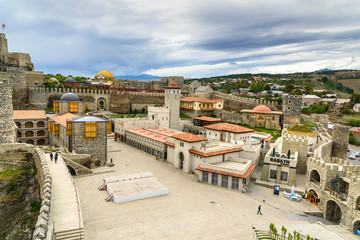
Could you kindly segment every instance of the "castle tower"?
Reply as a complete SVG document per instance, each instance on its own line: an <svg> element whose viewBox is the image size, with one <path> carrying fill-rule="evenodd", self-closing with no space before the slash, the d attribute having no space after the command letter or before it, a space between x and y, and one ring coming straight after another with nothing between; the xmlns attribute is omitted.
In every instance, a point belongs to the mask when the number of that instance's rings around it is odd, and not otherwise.
<svg viewBox="0 0 360 240"><path fill-rule="evenodd" d="M8 47L7 40L4 33L0 33L0 55L7 55L8 53Z"/></svg>
<svg viewBox="0 0 360 240"><path fill-rule="evenodd" d="M10 85L8 84L6 80L0 80L0 144L9 143L14 143L15 141L15 124L13 118L12 92L11 89Z"/></svg>
<svg viewBox="0 0 360 240"><path fill-rule="evenodd" d="M283 98L282 105L282 111L284 115L283 125L287 128L288 127L300 123L301 106L302 102L301 96L285 94L282 95Z"/></svg>
<svg viewBox="0 0 360 240"><path fill-rule="evenodd" d="M180 106L180 101L181 89L175 81L173 81L166 87L165 88L165 107L170 109L169 120L169 128L174 129L179 129Z"/></svg>
<svg viewBox="0 0 360 240"><path fill-rule="evenodd" d="M337 124L335 126L334 124L332 136L333 137L332 150L332 155L333 157L337 157L342 159L346 159L347 153L348 142L349 136L349 127L343 125Z"/></svg>

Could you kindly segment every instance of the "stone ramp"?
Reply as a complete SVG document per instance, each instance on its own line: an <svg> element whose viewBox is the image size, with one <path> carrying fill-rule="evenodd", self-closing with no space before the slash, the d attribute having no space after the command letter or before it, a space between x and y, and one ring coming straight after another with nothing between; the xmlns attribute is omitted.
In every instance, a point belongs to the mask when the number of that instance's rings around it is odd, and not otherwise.
<svg viewBox="0 0 360 240"><path fill-rule="evenodd" d="M60 154L57 163L50 161L49 154L46 154L46 158L52 179L52 192L50 213L49 228L49 235L61 236L61 238L55 237L55 239L83 239L81 238L64 238L64 233L71 231L82 232L83 226L83 221L81 213L80 202L78 196L76 187L65 163ZM80 237L83 234L75 234Z"/></svg>

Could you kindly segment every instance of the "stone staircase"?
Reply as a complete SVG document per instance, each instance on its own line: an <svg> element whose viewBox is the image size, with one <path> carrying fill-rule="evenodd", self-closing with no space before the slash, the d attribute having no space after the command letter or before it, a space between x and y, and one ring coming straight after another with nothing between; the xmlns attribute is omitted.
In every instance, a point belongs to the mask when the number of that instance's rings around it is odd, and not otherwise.
<svg viewBox="0 0 360 240"><path fill-rule="evenodd" d="M73 229L62 231L60 231L55 233L55 240L82 240L84 239L84 235L83 228L76 228L78 229Z"/></svg>

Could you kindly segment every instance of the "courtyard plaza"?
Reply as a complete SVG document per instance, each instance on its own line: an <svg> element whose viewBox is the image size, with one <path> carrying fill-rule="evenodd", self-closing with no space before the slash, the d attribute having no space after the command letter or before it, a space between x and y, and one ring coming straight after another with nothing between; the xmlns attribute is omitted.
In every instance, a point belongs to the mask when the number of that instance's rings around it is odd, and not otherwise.
<svg viewBox="0 0 360 240"><path fill-rule="evenodd" d="M198 177L194 174L188 174L163 161L155 160L157 158L125 144L116 142L109 136L108 141L108 160L113 159L114 167L102 167L95 169L93 175L74 177L79 193L84 224L84 235L85 239L213 239L254 239L253 228L264 230L268 230L271 222L279 229L284 225L291 233L294 229L305 235L309 234L313 237L330 240L341 239L350 239L342 237L321 224L316 223L320 218L305 216L304 211L317 211L316 207L304 200L298 202L290 201L281 195L274 195L272 189L261 187L251 182L247 193L198 182ZM104 177L117 176L127 174L132 174L142 172L152 172L161 183L170 190L168 195L118 204L111 202L106 202L107 192L97 190L102 183ZM257 208L261 204L262 215L257 215Z"/></svg>

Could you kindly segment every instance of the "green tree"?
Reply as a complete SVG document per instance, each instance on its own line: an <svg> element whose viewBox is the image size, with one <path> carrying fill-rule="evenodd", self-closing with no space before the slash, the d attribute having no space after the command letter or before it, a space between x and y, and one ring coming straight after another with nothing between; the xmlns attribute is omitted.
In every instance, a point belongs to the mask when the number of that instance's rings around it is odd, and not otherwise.
<svg viewBox="0 0 360 240"><path fill-rule="evenodd" d="M295 87L295 85L293 84L287 84L284 89L284 92L289 93L293 91Z"/></svg>
<svg viewBox="0 0 360 240"><path fill-rule="evenodd" d="M303 93L300 89L296 89L294 92L295 95L303 95Z"/></svg>
<svg viewBox="0 0 360 240"><path fill-rule="evenodd" d="M305 93L308 94L313 94L313 90L314 90L312 86L305 86Z"/></svg>
<svg viewBox="0 0 360 240"><path fill-rule="evenodd" d="M355 93L353 94L352 94L350 98L353 103L360 103L360 94Z"/></svg>
<svg viewBox="0 0 360 240"><path fill-rule="evenodd" d="M351 144L355 144L356 142L355 135L354 137L353 133L350 133L349 135L349 139L348 143Z"/></svg>
<svg viewBox="0 0 360 240"><path fill-rule="evenodd" d="M256 93L263 91L265 87L265 82L263 81L255 81L256 82L252 82L250 85L250 91Z"/></svg>

